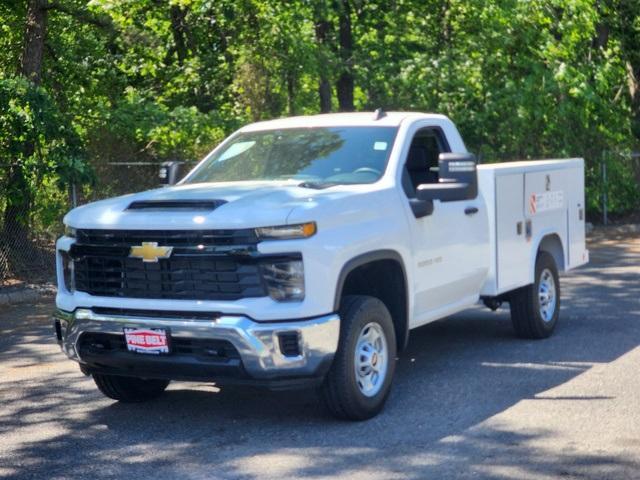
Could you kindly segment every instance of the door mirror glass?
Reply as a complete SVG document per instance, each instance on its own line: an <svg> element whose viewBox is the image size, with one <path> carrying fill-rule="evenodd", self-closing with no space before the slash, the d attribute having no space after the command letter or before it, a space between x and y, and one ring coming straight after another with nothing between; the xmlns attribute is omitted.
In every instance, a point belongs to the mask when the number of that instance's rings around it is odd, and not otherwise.
<svg viewBox="0 0 640 480"><path fill-rule="evenodd" d="M437 183L419 185L417 189L417 197L423 200L430 200L453 201L473 199L477 197L477 173L475 156L467 153L440 153L438 162L439 168L439 179Z"/></svg>

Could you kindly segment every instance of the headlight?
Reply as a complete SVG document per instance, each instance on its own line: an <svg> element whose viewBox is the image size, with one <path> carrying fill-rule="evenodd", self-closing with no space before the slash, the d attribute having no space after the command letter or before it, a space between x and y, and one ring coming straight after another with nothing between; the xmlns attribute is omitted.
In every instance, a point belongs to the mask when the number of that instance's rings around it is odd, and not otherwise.
<svg viewBox="0 0 640 480"><path fill-rule="evenodd" d="M73 293L75 289L74 261L71 258L68 252L60 251L62 262L62 270L63 275L64 287L68 292Z"/></svg>
<svg viewBox="0 0 640 480"><path fill-rule="evenodd" d="M288 239L305 238L310 237L315 234L317 230L315 222L308 222L302 224L277 226L271 227L265 227L257 228L256 231L257 236L261 239Z"/></svg>
<svg viewBox="0 0 640 480"><path fill-rule="evenodd" d="M262 264L262 275L268 290L269 296L276 301L299 301L304 299L305 292L303 263L300 258L299 260L279 260Z"/></svg>
<svg viewBox="0 0 640 480"><path fill-rule="evenodd" d="M64 230L64 235L71 238L76 238L76 229L67 225L65 225Z"/></svg>

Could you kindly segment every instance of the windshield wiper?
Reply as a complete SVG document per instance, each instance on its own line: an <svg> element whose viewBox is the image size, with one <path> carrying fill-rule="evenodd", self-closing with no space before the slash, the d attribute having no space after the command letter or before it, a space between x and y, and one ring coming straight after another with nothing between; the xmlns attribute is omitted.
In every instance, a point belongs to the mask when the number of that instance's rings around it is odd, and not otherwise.
<svg viewBox="0 0 640 480"><path fill-rule="evenodd" d="M319 182L307 181L299 184L298 186L304 188L319 189L323 189L338 185L340 185L340 183L334 182Z"/></svg>

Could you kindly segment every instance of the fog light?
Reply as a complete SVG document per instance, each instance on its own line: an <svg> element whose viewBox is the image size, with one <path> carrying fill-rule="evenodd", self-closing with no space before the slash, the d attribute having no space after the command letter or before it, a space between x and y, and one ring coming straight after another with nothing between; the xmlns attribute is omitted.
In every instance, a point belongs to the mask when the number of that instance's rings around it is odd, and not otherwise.
<svg viewBox="0 0 640 480"><path fill-rule="evenodd" d="M287 357L296 357L301 355L300 348L300 337L298 333L294 331L292 332L283 332L278 334L279 344L280 350L283 355Z"/></svg>
<svg viewBox="0 0 640 480"><path fill-rule="evenodd" d="M262 266L262 274L268 290L269 296L273 299L279 301L287 301L300 300L304 299L305 292L304 279L304 270L302 260L287 260L265 263Z"/></svg>

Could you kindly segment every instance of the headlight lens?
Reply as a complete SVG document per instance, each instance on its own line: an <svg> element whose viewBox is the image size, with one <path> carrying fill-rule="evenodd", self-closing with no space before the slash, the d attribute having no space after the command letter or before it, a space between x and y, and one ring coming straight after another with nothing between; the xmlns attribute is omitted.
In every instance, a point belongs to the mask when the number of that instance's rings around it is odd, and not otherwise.
<svg viewBox="0 0 640 480"><path fill-rule="evenodd" d="M288 239L305 238L310 237L315 234L317 230L315 222L308 222L302 224L277 226L273 227L265 227L257 228L256 231L257 236L261 239Z"/></svg>
<svg viewBox="0 0 640 480"><path fill-rule="evenodd" d="M63 275L64 287L68 292L73 293L75 289L74 261L66 251L60 251L62 262Z"/></svg>
<svg viewBox="0 0 640 480"><path fill-rule="evenodd" d="M71 238L76 238L76 229L67 225L65 225L64 231L64 235Z"/></svg>
<svg viewBox="0 0 640 480"><path fill-rule="evenodd" d="M305 292L303 263L301 259L298 260L289 260L269 262L262 264L262 274L268 290L269 296L276 301L299 301L304 299Z"/></svg>

